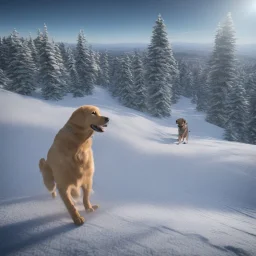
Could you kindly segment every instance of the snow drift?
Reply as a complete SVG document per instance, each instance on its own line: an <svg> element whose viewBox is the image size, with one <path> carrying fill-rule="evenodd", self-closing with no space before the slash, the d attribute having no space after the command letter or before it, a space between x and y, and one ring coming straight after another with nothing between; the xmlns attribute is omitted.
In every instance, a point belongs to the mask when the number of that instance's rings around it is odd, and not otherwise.
<svg viewBox="0 0 256 256"><path fill-rule="evenodd" d="M195 107L187 98L181 98L178 104L173 106L172 117L160 120L121 106L102 89L97 86L94 95L82 98L65 97L63 101L53 102L19 95L0 89L0 131L1 137L0 160L0 255L149 255L240 255L244 256L256 254L256 208L255 163L256 147L252 145L228 142L221 139L223 130L204 121L204 115L195 111ZM85 214L80 200L77 207L87 220L82 227L75 227L59 197L53 200L44 187L38 168L38 160L46 155L56 133L64 124L76 107L86 104L93 104L100 107L102 114L110 117L110 123L104 134L95 134L93 147L95 160L94 194L91 201L102 206L95 213ZM190 133L188 145L176 145L177 131L175 120L182 116L188 121Z"/></svg>

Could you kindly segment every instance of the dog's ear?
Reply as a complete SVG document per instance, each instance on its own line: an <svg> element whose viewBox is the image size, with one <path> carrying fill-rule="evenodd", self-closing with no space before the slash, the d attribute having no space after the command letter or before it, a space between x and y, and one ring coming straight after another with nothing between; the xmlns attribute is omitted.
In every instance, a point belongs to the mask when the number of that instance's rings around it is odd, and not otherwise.
<svg viewBox="0 0 256 256"><path fill-rule="evenodd" d="M76 109L72 114L69 120L69 122L77 126L83 127L85 118L85 114L83 109L81 106L80 108Z"/></svg>
<svg viewBox="0 0 256 256"><path fill-rule="evenodd" d="M176 121L176 125L178 122L178 118Z"/></svg>

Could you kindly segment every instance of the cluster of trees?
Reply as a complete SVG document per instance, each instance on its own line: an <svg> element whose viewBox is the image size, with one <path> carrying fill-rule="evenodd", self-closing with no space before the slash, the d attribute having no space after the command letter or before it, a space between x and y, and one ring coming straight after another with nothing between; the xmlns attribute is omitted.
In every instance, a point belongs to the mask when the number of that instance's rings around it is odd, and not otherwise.
<svg viewBox="0 0 256 256"><path fill-rule="evenodd" d="M202 111L206 113L206 121L225 129L225 140L234 141L256 144L256 67L256 63L250 63L250 65L245 65L237 59L236 52L235 32L231 14L229 13L223 23L219 24L216 32L214 48L210 57L206 63L193 63L191 66L184 62L179 63L181 92L182 96L190 97L193 103L195 103L198 111Z"/></svg>
<svg viewBox="0 0 256 256"><path fill-rule="evenodd" d="M64 43L56 43L49 39L47 28L45 24L42 34L39 29L36 39L32 39L31 35L29 39L20 37L17 31L15 30L7 37L0 38L0 85L5 89L25 95L31 95L36 88L41 88L43 98L48 100L60 100L68 93L72 93L74 97L80 97L92 94L95 84L102 81L101 77L104 70L99 69L102 61L104 67L104 53L101 59L99 52L94 52L87 43L82 29L79 33L76 48L66 47Z"/></svg>
<svg viewBox="0 0 256 256"><path fill-rule="evenodd" d="M216 34L214 48L210 57L204 61L195 60L188 62L185 58L177 61L171 48L163 19L159 14L154 26L150 44L145 51L124 54L116 57L109 55L107 51L101 53L93 50L87 43L83 31L79 32L76 47L72 48L67 47L62 43L57 43L50 41L46 25L42 34L39 30L36 39L26 39L19 37L15 29L9 37L0 39L0 86L20 94L29 95L39 86L45 99L60 100L66 93L72 93L74 97L81 97L92 94L96 84L104 87L125 106L148 113L156 117L167 117L171 115L171 106L177 102L180 96L189 97L199 111L205 112L207 121L225 129L225 138L229 140L256 144L256 67L255 62L245 65L237 60L235 50L235 32L230 12L223 23L219 24Z"/></svg>

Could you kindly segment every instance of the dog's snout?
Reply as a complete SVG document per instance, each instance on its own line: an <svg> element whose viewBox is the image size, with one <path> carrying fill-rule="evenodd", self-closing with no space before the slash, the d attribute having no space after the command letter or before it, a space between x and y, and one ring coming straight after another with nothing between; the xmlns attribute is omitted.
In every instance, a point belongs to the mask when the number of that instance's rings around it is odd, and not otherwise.
<svg viewBox="0 0 256 256"><path fill-rule="evenodd" d="M109 122L109 118L107 117L105 117L105 121L106 123Z"/></svg>

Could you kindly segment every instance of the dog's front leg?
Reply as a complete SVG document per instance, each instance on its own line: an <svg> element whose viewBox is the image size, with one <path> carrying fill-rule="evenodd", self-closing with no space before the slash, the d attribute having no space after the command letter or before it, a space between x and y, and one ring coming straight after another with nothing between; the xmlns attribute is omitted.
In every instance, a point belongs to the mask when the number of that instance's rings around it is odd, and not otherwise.
<svg viewBox="0 0 256 256"><path fill-rule="evenodd" d="M92 182L88 183L90 184L85 184L82 186L83 194L83 203L86 211L88 212L92 212L97 209L100 207L97 205L91 205L90 201L89 197L90 199L90 195L92 188L92 184L91 184Z"/></svg>
<svg viewBox="0 0 256 256"><path fill-rule="evenodd" d="M85 219L81 216L72 202L68 193L67 189L65 189L58 187L59 193L70 215L73 220L73 222L77 225L82 225L85 221Z"/></svg>

